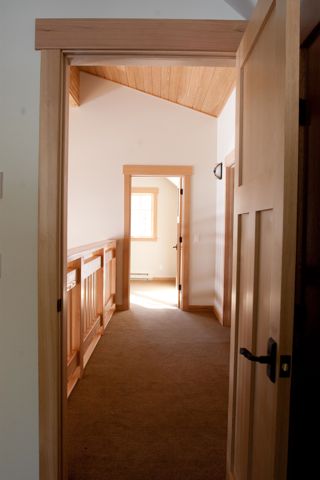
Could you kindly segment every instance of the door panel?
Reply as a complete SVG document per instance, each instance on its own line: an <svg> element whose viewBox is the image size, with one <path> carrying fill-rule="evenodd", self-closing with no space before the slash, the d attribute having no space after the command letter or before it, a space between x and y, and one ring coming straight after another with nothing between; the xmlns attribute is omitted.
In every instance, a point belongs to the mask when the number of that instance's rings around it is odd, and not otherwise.
<svg viewBox="0 0 320 480"><path fill-rule="evenodd" d="M272 468L273 464L274 439L273 436L274 412L272 407L275 402L275 391L274 386L266 375L266 365L253 364L254 374L254 379L252 415L252 437L251 464L252 478L258 478L262 480L273 479L273 474ZM274 338L276 333L273 329L270 309L271 303L271 286L272 268L270 260L273 254L273 244L272 239L274 235L273 228L273 214L272 209L257 213L256 243L257 247L256 252L256 284L254 304L253 336L256 347L256 352L266 353L266 349L267 339L270 337ZM272 448L265 450L266 444ZM260 415L263 410L264 414Z"/></svg>
<svg viewBox="0 0 320 480"><path fill-rule="evenodd" d="M262 29L252 51L241 67L242 81L242 104L241 121L243 132L243 138L240 156L241 183L248 183L257 179L261 175L269 176L272 172L272 167L279 157L281 145L272 141L279 130L278 122L281 120L277 114L279 104L275 101L274 94L284 87L278 84L284 81L277 74L277 57L275 53L278 47L277 43L278 39L274 34L276 18L275 11L273 7L268 21ZM274 150L278 146L278 153ZM268 68L264 68L267 63Z"/></svg>
<svg viewBox="0 0 320 480"><path fill-rule="evenodd" d="M286 469L290 378L279 378L280 355L291 355L293 317L296 220L298 128L299 32L299 0L260 0L243 38L237 56L238 79L237 88L237 110L238 134L236 158L234 225L235 233L232 304L232 318L228 445L228 477L238 480L262 480L285 479ZM276 341L278 346L276 380L274 384L268 377L266 365L250 361L239 353L240 347L245 347L255 355L267 355L267 344L270 337Z"/></svg>
<svg viewBox="0 0 320 480"><path fill-rule="evenodd" d="M238 312L239 324L238 339L240 345L251 349L252 337L252 284L252 264L251 259L252 242L251 231L252 227L249 213L240 214L238 219L239 223L238 227L239 231L238 243L239 253L239 293ZM248 463L248 451L247 447L249 439L250 409L250 403L247 398L247 394L251 389L252 365L241 356L238 363L237 385L242 386L238 391L236 410L235 435L235 472L238 478L246 478ZM251 248L247 247L251 244Z"/></svg>

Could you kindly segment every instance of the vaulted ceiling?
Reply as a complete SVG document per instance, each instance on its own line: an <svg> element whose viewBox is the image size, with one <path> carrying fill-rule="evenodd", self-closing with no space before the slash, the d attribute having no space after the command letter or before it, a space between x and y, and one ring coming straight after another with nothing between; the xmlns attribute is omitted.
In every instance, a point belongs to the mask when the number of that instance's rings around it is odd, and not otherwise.
<svg viewBox="0 0 320 480"><path fill-rule="evenodd" d="M235 69L231 67L187 66L131 66L93 66L79 67L81 71L94 75L143 92L178 104L209 115L217 117L223 108L235 84Z"/></svg>
<svg viewBox="0 0 320 480"><path fill-rule="evenodd" d="M209 38L214 39L214 51L224 52L223 58L218 59L214 66L196 66L178 65L174 66L166 64L162 65L152 63L148 65L133 63L125 65L103 65L100 58L96 65L78 66L71 67L70 88L71 103L79 105L80 93L80 72L85 72L142 92L215 117L219 116L235 84L235 55L245 27L246 22L236 20L232 21L216 20L214 26L216 36L209 32ZM224 0L224 3L229 4L234 10L235 15L245 17L250 15L256 0ZM207 34L201 30L206 42ZM203 25L210 29L205 21Z"/></svg>

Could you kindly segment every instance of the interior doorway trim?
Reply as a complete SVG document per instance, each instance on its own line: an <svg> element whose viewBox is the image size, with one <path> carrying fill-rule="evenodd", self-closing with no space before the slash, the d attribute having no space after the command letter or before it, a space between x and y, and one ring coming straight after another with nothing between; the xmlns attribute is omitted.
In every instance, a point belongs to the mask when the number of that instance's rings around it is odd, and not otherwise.
<svg viewBox="0 0 320 480"><path fill-rule="evenodd" d="M156 20L54 19L36 19L35 46L41 51L39 171L38 258L38 319L39 369L39 480L66 480L66 463L64 443L66 404L66 330L66 277L67 231L66 203L67 195L67 173L69 70L70 64L81 64L99 56L99 62L102 58L143 59L148 58L161 64L166 60L178 59L196 64L209 62L217 66L235 66L235 55L247 23L243 21L189 20Z"/></svg>
<svg viewBox="0 0 320 480"><path fill-rule="evenodd" d="M98 53L104 50L109 52L120 53L124 51L134 53L151 55L156 52L166 54L177 54L199 56L209 55L221 60L224 66L234 66L236 52L245 29L248 22L241 20L196 20L174 19L36 19L36 34L35 43L36 49L56 49L72 51L85 51L90 50Z"/></svg>
<svg viewBox="0 0 320 480"><path fill-rule="evenodd" d="M154 176L169 177L175 176L181 178L183 187L182 204L182 213L180 221L180 229L182 238L181 259L181 271L179 276L182 292L181 291L180 309L187 311L189 307L189 268L190 246L190 214L191 186L190 177L193 172L193 166L139 165L123 165L124 183L124 228L123 251L123 271L122 284L123 304L120 310L127 310L130 306L130 272L131 216L131 201L132 177L137 176Z"/></svg>
<svg viewBox="0 0 320 480"><path fill-rule="evenodd" d="M225 170L225 216L224 239L224 265L223 272L224 270L223 287L223 309L221 321L222 325L230 327L231 325L231 305L232 283L232 272L233 250L233 216L234 194L235 152L234 148L225 158L224 162Z"/></svg>

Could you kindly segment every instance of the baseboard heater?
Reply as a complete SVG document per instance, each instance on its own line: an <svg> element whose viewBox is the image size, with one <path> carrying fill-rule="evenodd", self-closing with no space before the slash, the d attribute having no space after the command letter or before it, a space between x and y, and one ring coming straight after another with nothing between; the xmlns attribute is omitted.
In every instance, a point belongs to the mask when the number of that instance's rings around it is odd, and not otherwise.
<svg viewBox="0 0 320 480"><path fill-rule="evenodd" d="M130 279L133 280L150 280L151 278L149 274L147 273L131 273L130 275Z"/></svg>

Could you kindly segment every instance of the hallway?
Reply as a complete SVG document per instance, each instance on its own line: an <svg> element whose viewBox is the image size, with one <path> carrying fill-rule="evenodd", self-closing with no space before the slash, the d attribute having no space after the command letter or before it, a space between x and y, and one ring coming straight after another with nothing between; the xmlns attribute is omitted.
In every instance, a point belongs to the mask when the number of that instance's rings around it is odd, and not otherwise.
<svg viewBox="0 0 320 480"><path fill-rule="evenodd" d="M225 478L225 460L227 416L229 341L229 330L222 327L208 314L193 314L174 309L160 308L154 309L133 305L131 311L116 313L88 363L83 379L77 384L68 401L68 434L69 480L161 480L166 478L172 480L221 480Z"/></svg>

